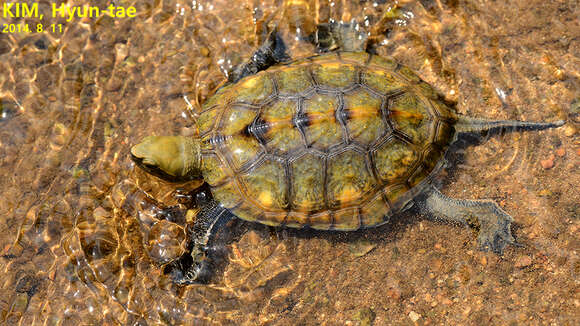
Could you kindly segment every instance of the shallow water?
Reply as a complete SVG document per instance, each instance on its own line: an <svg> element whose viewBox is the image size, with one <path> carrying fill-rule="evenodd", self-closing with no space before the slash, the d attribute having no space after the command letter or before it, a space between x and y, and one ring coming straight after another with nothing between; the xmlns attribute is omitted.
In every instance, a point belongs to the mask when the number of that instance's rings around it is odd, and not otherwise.
<svg viewBox="0 0 580 326"><path fill-rule="evenodd" d="M491 1L310 1L306 7L292 7L282 1L217 1L119 1L122 7L136 6L136 18L50 18L50 6L39 3L43 26L57 25L54 31L0 34L0 188L4 197L0 204L0 271L0 321L7 324L138 324L353 325L424 324L539 324L572 325L580 323L579 202L580 43L579 8L577 1L513 1L508 4ZM175 286L148 255L146 238L136 219L153 213L147 204L139 214L122 205L124 199L137 199L135 185L166 205L175 204L174 188L136 170L128 155L130 146L149 134L192 134L194 123L190 115L226 79L227 71L251 56L261 42L266 25L276 25L283 34L293 58L312 54L315 48L295 38L320 22L354 20L372 35L377 52L409 66L456 105L459 112L480 117L534 121L568 120L564 127L540 132L506 134L485 140L479 145L468 148L453 170L442 175L444 193L460 198L488 198L496 201L515 218L514 234L520 246L510 246L502 256L475 250L475 238L469 230L408 213L390 225L355 233L304 232L237 223L241 234L229 243L226 262L210 285ZM37 18L0 18L0 24L37 23ZM107 2L90 2L103 8Z"/></svg>

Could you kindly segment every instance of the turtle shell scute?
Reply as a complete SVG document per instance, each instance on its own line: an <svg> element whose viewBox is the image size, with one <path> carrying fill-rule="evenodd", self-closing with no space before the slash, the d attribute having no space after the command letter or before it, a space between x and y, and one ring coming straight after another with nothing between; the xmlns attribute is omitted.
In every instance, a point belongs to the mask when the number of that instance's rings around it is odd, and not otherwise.
<svg viewBox="0 0 580 326"><path fill-rule="evenodd" d="M395 212L404 209L440 165L441 159L454 137L456 114L451 106L443 102L435 90L409 69L390 59L362 53L341 52L320 55L273 67L222 88L204 107L198 121L202 143L202 172L217 200L240 218L269 225L300 228L306 226L323 230L352 230L386 223Z"/></svg>

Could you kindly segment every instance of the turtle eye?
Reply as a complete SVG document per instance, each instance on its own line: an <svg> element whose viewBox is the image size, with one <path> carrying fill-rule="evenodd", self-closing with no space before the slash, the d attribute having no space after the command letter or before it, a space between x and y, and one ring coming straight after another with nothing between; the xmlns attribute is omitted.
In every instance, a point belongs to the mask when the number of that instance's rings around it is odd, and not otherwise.
<svg viewBox="0 0 580 326"><path fill-rule="evenodd" d="M211 195L209 191L210 190L204 189L202 190L201 190L195 194L195 201L198 207L199 207L210 202L211 200Z"/></svg>

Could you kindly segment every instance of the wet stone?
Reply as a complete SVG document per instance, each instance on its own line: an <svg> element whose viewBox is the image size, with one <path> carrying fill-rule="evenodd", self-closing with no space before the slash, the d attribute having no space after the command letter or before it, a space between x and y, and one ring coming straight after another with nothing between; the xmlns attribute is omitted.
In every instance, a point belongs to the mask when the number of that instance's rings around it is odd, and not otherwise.
<svg viewBox="0 0 580 326"><path fill-rule="evenodd" d="M349 244L348 247L349 252L355 257L361 257L365 255L371 251L376 247L376 244L368 240L362 239L360 240L359 240Z"/></svg>
<svg viewBox="0 0 580 326"><path fill-rule="evenodd" d="M38 286L40 281L33 276L29 275L25 275L17 281L16 288L15 287L16 292L24 293L28 293L29 296L33 294Z"/></svg>
<svg viewBox="0 0 580 326"><path fill-rule="evenodd" d="M17 294L13 302L12 303L12 312L15 313L21 313L25 312L27 307L28 307L29 302L29 298L27 294L25 293L21 293Z"/></svg>
<svg viewBox="0 0 580 326"><path fill-rule="evenodd" d="M360 325L363 326L368 326L373 325L374 321L376 317L376 313L370 308L364 308L357 311L357 312L354 317L355 320L359 321Z"/></svg>
<svg viewBox="0 0 580 326"><path fill-rule="evenodd" d="M554 159L555 161L555 157L552 153L548 158L545 159L540 161L540 163L543 169L547 170L553 168L555 164Z"/></svg>
<svg viewBox="0 0 580 326"><path fill-rule="evenodd" d="M6 121L16 116L20 113L17 103L14 102L10 100L2 98L0 98L0 122Z"/></svg>
<svg viewBox="0 0 580 326"><path fill-rule="evenodd" d="M564 127L564 132L565 136L570 137L574 136L576 134L577 130L572 124L569 124Z"/></svg>
<svg viewBox="0 0 580 326"><path fill-rule="evenodd" d="M414 311L410 311L408 315L410 319L414 322L417 322L421 317L422 316Z"/></svg>
<svg viewBox="0 0 580 326"><path fill-rule="evenodd" d="M532 263L532 259L530 256L526 255L520 255L516 260L514 266L517 268L522 268L530 266Z"/></svg>

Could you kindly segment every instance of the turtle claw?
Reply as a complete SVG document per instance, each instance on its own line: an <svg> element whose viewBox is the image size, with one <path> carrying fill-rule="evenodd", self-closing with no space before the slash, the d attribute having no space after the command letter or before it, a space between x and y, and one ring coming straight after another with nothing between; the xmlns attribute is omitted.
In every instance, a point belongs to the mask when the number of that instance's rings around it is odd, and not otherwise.
<svg viewBox="0 0 580 326"><path fill-rule="evenodd" d="M201 253L198 255L193 255L193 253L187 253L177 260L176 260L165 266L164 271L165 274L169 275L173 282L177 284L183 285L197 283L201 283L205 284L210 281L212 274L210 266L210 262L205 255Z"/></svg>
<svg viewBox="0 0 580 326"><path fill-rule="evenodd" d="M490 251L490 250L499 255L502 255L504 250L507 245L511 245L515 244L514 238L510 236L509 238L504 237L503 235L498 233L494 235L489 234L485 234L481 233L477 240L478 244L478 248L482 251ZM505 232L504 230L500 232Z"/></svg>
<svg viewBox="0 0 580 326"><path fill-rule="evenodd" d="M212 274L209 267L207 263L201 262L194 265L192 265L190 269L186 271L182 271L175 269L170 273L171 278L174 283L181 285L185 285L197 283L206 284L210 281Z"/></svg>
<svg viewBox="0 0 580 326"><path fill-rule="evenodd" d="M185 190L183 189L176 189L174 192L174 197L177 201L180 204L184 205L188 207L191 206L195 206L194 197L194 192Z"/></svg>
<svg viewBox="0 0 580 326"><path fill-rule="evenodd" d="M474 229L478 234L477 241L479 249L483 251L488 251L490 250L497 254L501 255L508 244L514 244L515 240L512 235L510 227L513 220L513 218L502 210L495 202L481 202L481 207L485 209L477 213L477 215L466 218L468 225Z"/></svg>
<svg viewBox="0 0 580 326"><path fill-rule="evenodd" d="M477 217L480 223L479 233L477 238L478 246L482 251L488 251L490 250L497 254L502 254L506 246L510 244L514 244L516 240L512 237L510 226L514 218L502 212L499 214L484 214Z"/></svg>

